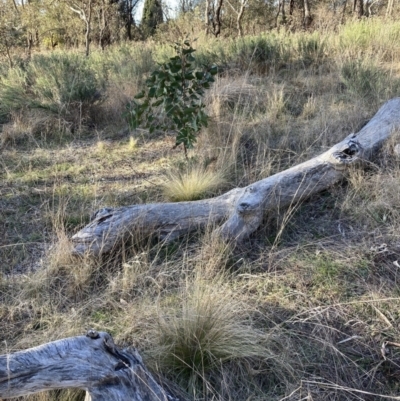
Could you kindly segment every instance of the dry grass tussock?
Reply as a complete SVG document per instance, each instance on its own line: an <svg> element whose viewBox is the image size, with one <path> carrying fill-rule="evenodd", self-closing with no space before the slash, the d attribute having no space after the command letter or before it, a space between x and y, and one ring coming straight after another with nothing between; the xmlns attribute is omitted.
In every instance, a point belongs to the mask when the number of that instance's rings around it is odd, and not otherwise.
<svg viewBox="0 0 400 401"><path fill-rule="evenodd" d="M184 169L186 171L168 172L166 181L163 184L163 191L167 200L175 201L188 201L197 200L212 195L214 191L219 190L225 182L223 171L214 170L210 168L206 168L200 165L195 165Z"/></svg>
<svg viewBox="0 0 400 401"><path fill-rule="evenodd" d="M93 211L101 207L157 202L162 199L187 200L211 196L274 174L322 152L352 132L357 132L386 100L399 94L399 55L391 43L399 24L371 22L348 24L331 36L327 27L323 37L313 34L244 38L226 47L225 69L207 95L206 104L212 118L187 162L169 134L153 137L145 132L125 133L120 116L124 99L140 88L148 71L155 65L149 48L114 49L85 61L88 76L101 77L102 56L107 58L110 79L102 103L90 105L93 112L109 105L109 112L91 119L70 123L64 114L12 114L12 119L4 122L1 135L8 138L0 154L0 312L1 354L83 332L88 327L111 332L120 344L137 346L152 370L191 400L351 401L397 399L400 360L399 335L400 302L398 287L400 263L399 222L399 158L392 152L399 139L397 132L367 168L349 171L343 183L301 203L266 217L264 225L246 243L234 248L213 238L213 227L171 242L157 242L132 230L132 239L119 253L95 260L72 256L70 236L88 222ZM83 400L83 393L61 391L26 397L34 401ZM218 55L220 43L201 41L206 48L202 57ZM253 57L245 74L229 69L235 58L243 64ZM378 33L385 51L378 54L374 33ZM161 57L164 48L153 47L154 57ZM367 64L364 55L374 54ZM361 52L356 53L354 39Z"/></svg>

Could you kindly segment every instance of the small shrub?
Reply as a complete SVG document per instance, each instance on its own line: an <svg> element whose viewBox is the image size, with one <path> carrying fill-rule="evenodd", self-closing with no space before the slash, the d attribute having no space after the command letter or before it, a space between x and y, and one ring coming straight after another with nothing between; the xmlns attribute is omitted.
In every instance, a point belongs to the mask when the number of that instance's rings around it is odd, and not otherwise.
<svg viewBox="0 0 400 401"><path fill-rule="evenodd" d="M36 55L29 66L32 82L32 91L40 107L47 108L52 111L64 114L68 114L74 108L92 104L100 98L100 90L102 85L97 78L95 72L89 65L88 61L77 54L71 54L66 55L57 53L53 53L50 55Z"/></svg>
<svg viewBox="0 0 400 401"><path fill-rule="evenodd" d="M0 121L10 120L11 115L25 109L45 109L69 119L74 118L79 112L79 117L83 118L89 107L101 98L101 91L104 87L104 83L98 78L86 59L76 54L68 53L69 54L53 53L49 55L37 55L29 62L8 70L7 75L0 80Z"/></svg>
<svg viewBox="0 0 400 401"><path fill-rule="evenodd" d="M214 81L213 77L217 72L216 66L200 71L193 66L195 51L188 40L181 43L176 43L174 47L176 56L170 58L168 62L161 64L146 81L146 90L138 94L134 99L144 99L140 102L134 100L129 104L126 117L132 129L136 129L141 125L149 129L150 134L157 129L176 132L176 146L183 145L185 154L187 156L187 149L192 147L196 141L196 136L202 127L207 126L208 117L204 110L205 106L202 99L206 89L210 88L210 84ZM161 105L165 114L165 122L160 122L154 117L155 111Z"/></svg>

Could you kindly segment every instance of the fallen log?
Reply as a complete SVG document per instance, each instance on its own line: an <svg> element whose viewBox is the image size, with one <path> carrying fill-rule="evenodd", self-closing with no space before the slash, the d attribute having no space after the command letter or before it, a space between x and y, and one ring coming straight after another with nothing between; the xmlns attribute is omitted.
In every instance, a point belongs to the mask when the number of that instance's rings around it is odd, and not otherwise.
<svg viewBox="0 0 400 401"><path fill-rule="evenodd" d="M175 238L194 229L223 224L216 229L218 235L227 240L239 242L246 238L259 227L265 214L298 202L333 185L343 178L343 174L349 167L359 165L369 161L393 131L400 127L400 98L395 98L385 103L371 120L357 134L353 133L324 153L305 162L243 188L236 188L216 198L190 202L145 204L126 207L102 209L96 213L92 221L72 237L75 252L79 254L89 253L96 256L109 252L123 243L131 234L138 230L145 235L157 235L161 238Z"/></svg>
<svg viewBox="0 0 400 401"><path fill-rule="evenodd" d="M108 333L89 330L86 335L68 338L52 342L30 349L0 356L0 399L7 399L53 389L82 389L87 391L85 401L178 401L163 390L145 367L139 354L136 350L121 350L114 343L112 338Z"/></svg>

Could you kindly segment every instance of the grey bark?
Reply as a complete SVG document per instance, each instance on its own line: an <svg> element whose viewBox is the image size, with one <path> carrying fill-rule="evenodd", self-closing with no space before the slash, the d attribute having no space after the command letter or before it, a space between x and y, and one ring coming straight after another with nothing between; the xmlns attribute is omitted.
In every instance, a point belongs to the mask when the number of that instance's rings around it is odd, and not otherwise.
<svg viewBox="0 0 400 401"><path fill-rule="evenodd" d="M161 238L173 238L196 229L223 224L215 230L217 235L229 241L239 242L250 236L261 224L265 214L293 205L333 185L343 179L348 168L361 165L369 161L392 132L400 127L400 98L395 98L385 103L371 120L357 134L353 133L324 153L296 166L252 184L244 188L236 188L216 198L192 202L168 203L137 205L112 209L106 207L95 214L93 221L72 237L76 253L81 254L89 253L97 256L119 247L128 237L139 233L143 235L157 235Z"/></svg>
<svg viewBox="0 0 400 401"><path fill-rule="evenodd" d="M169 396L158 384L145 367L139 354L135 349L129 350L121 350L115 345L111 336L107 333L90 330L86 336L72 337L52 342L30 349L0 356L0 399L7 399L53 389L82 389L87 391L86 400L97 401L170 401L175 399Z"/></svg>

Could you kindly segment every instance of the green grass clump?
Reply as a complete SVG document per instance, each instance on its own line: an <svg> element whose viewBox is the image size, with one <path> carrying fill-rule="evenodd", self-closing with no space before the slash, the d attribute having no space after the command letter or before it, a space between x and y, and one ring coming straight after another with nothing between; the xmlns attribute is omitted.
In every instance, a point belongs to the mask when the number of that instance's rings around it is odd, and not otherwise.
<svg viewBox="0 0 400 401"><path fill-rule="evenodd" d="M397 21L385 21L385 23L378 19L363 19L365 20L354 22L350 22L342 26L337 36L333 39L339 43L334 46L342 53L354 57L358 57L362 56L367 57L379 57L381 61L389 61L398 60L400 55L399 50L397 45L400 39L400 27Z"/></svg>
<svg viewBox="0 0 400 401"><path fill-rule="evenodd" d="M341 68L341 77L348 90L354 95L360 98L368 99L374 103L378 103L384 99L399 95L400 91L400 79L393 77L390 78L385 70L374 63L370 61L366 61L359 59L353 60L345 60Z"/></svg>
<svg viewBox="0 0 400 401"><path fill-rule="evenodd" d="M297 40L297 48L298 58L301 63L303 63L304 67L307 67L313 64L317 65L322 63L326 57L327 45L326 40L317 32L313 32L315 33L309 34L298 35Z"/></svg>
<svg viewBox="0 0 400 401"><path fill-rule="evenodd" d="M264 72L271 68L278 68L288 61L290 54L287 49L286 44L282 37L275 35L269 35L267 36L260 36L252 38L245 38L231 44L232 59L237 59L242 70L254 69L259 72Z"/></svg>
<svg viewBox="0 0 400 401"><path fill-rule="evenodd" d="M344 63L341 69L342 78L348 89L356 95L369 98L374 97L379 94L382 87L382 71L377 67L372 64L369 64L360 60L349 60Z"/></svg>

